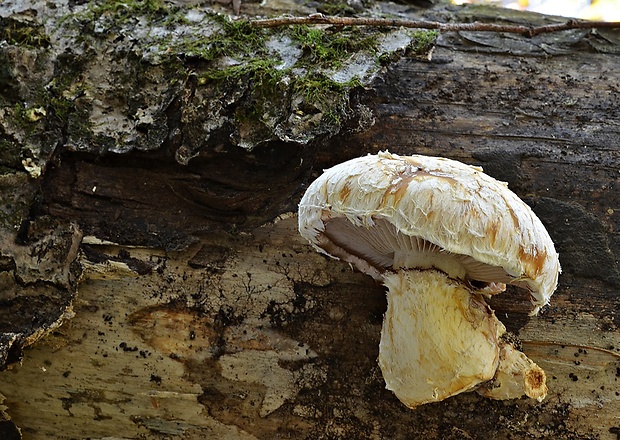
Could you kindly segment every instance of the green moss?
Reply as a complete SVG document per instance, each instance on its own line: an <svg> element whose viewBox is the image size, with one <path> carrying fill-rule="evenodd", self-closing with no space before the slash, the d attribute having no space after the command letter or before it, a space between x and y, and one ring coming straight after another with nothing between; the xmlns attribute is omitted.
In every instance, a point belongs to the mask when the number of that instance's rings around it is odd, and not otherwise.
<svg viewBox="0 0 620 440"><path fill-rule="evenodd" d="M322 74L316 73L311 73L298 79L295 83L293 88L296 93L301 93L306 101L319 104L324 105L330 102L334 102L336 98L340 97L352 88L361 86L360 80L356 77L346 83L338 83L334 81Z"/></svg>
<svg viewBox="0 0 620 440"><path fill-rule="evenodd" d="M64 26L77 26L80 30L75 42L80 43L87 42L95 31L96 24L103 27L108 31L114 31L122 28L131 22L135 22L138 17L146 17L149 22L153 21L162 20L164 26L171 27L184 20L183 8L171 6L163 0L104 0L89 2L87 8L78 13L70 13L58 20L54 32L61 32Z"/></svg>
<svg viewBox="0 0 620 440"><path fill-rule="evenodd" d="M436 41L439 35L439 31L435 30L417 30L410 33L411 38L412 36L412 41L409 46L409 50L411 55L418 56L422 56L426 57L432 50L435 47Z"/></svg>
<svg viewBox="0 0 620 440"><path fill-rule="evenodd" d="M246 20L233 20L226 16L218 14L211 14L211 18L215 23L220 25L221 29L212 35L202 38L189 38L171 47L171 51L187 56L199 58L205 61L212 61L224 56L237 59L252 58L265 55L265 48L264 46L266 38L264 30L253 26Z"/></svg>
<svg viewBox="0 0 620 440"><path fill-rule="evenodd" d="M47 112L43 105L32 105L27 106L20 102L13 105L11 112L7 112L10 117L8 118L13 126L20 129L23 134L27 137L35 135L40 128L37 122L46 116Z"/></svg>
<svg viewBox="0 0 620 440"><path fill-rule="evenodd" d="M378 42L387 29L355 27L321 27L295 26L267 29L256 27L246 20L235 20L224 14L201 15L201 22L187 22L187 7L175 7L161 0L101 0L87 10L91 21L84 19L67 21L67 27L76 23L80 28L118 31L131 28L125 23L138 17L146 17L148 25L140 30L156 29L150 42L160 49L148 52L148 62L176 73L163 78L183 84L188 77L198 79L199 92L191 97L190 107L206 114L197 116L222 121L243 121L245 125L238 132L240 138L261 141L274 133L274 126L279 132L293 133L290 138L302 138L307 130L308 138L335 132L350 113L349 94L352 88L362 85L357 77L345 83L339 83L329 78L350 77L359 66L359 62L373 63L377 53ZM54 83L46 88L45 104L54 127L62 127L69 142L80 132L90 142L105 145L106 139L95 140L89 125L89 99L79 99L79 68L65 73L58 65ZM123 86L118 89L118 96L107 96L115 101L127 105L129 116L145 106L138 93L127 93L127 87L140 91L146 85L135 79L146 75L139 69L126 69L126 78L119 72L115 78ZM424 55L433 45L437 36L436 32L419 31L411 33L413 40L409 52ZM128 65L140 65L143 54L134 52L122 43L111 56ZM365 56L348 64L352 56L364 50ZM162 32L162 26L170 29L183 23L175 32ZM85 47L97 45L85 40ZM81 32L88 40L92 34ZM75 65L70 58L65 65ZM229 122L213 122L213 126ZM348 68L343 72L337 71L344 66Z"/></svg>
<svg viewBox="0 0 620 440"><path fill-rule="evenodd" d="M167 9L163 0L105 0L99 3L93 2L89 7L90 11L96 19L104 15L108 15L114 17L115 21L124 21L137 15L153 15L159 13L166 13Z"/></svg>
<svg viewBox="0 0 620 440"><path fill-rule="evenodd" d="M262 85L268 85L277 83L282 76L282 72L276 69L276 60L270 59L260 59L260 58L222 69L211 69L202 74L199 80L200 85L215 81L216 82L227 80L235 81L241 78L250 78L257 81Z"/></svg>
<svg viewBox="0 0 620 440"><path fill-rule="evenodd" d="M415 30L413 31L406 31L411 38L411 40L405 51L406 55L415 58L427 59L435 46L439 33L437 30ZM379 63L386 65L392 63L402 56L403 53L389 52L381 54L378 58Z"/></svg>
<svg viewBox="0 0 620 440"><path fill-rule="evenodd" d="M293 86L294 93L302 95L307 105L312 105L315 109L319 109L323 114L322 119L322 123L335 128L340 126L343 121L343 119L350 110L348 96L351 89L362 86L361 81L356 77L345 83L339 83L334 81L323 74L312 72L298 79Z"/></svg>
<svg viewBox="0 0 620 440"><path fill-rule="evenodd" d="M55 119L59 126L65 126L71 114L74 112L75 108L74 104L72 101L61 96L56 96L55 94L49 96L47 100L47 106L49 109L49 114L51 119Z"/></svg>
<svg viewBox="0 0 620 440"><path fill-rule="evenodd" d="M316 65L318 62L322 67L335 68L340 67L343 63L351 54L361 50L375 52L376 42L376 35L357 28L346 28L337 30L312 27L303 25L299 26L295 26L291 29L289 34L292 39L299 43L304 53L304 57L306 65Z"/></svg>
<svg viewBox="0 0 620 440"><path fill-rule="evenodd" d="M348 93L352 87L360 86L360 81L356 78L344 84L337 83L319 71L339 68L352 54L364 50L374 53L376 45L376 33L354 28L325 29L305 26L296 26L284 29L266 30L254 27L246 20L232 20L226 16L212 14L211 18L222 27L219 31L207 37L184 42L175 48L173 52L198 57L212 66L198 75L199 85L207 87L216 87L219 91L235 90L244 97L236 105L244 111L235 111L235 118L240 119L286 118L294 98L296 108L290 110L308 114L322 113L322 122L331 125L339 124L348 109ZM301 56L293 68L281 69L281 60L268 52L265 46L267 39L279 34L285 35L298 44L302 51ZM226 57L237 61L235 65L221 68L221 60ZM299 96L306 102L297 103Z"/></svg>
<svg viewBox="0 0 620 440"><path fill-rule="evenodd" d="M26 118L26 109L23 103L20 102L13 105L13 114L15 119L21 122L27 123L28 122Z"/></svg>
<svg viewBox="0 0 620 440"><path fill-rule="evenodd" d="M339 83L329 78L324 73L318 73L316 69L309 69L307 73L301 75L299 71L294 73L291 69L278 69L279 60L268 58L259 58L222 69L209 69L199 77L199 84L220 87L223 91L235 87L234 83L245 91L244 111L236 112L236 118L245 120L253 118L259 120L265 115L283 110L287 114L286 110L294 96L301 96L304 101L301 105L300 112L313 114L319 112L323 112L323 122L332 125L340 125L343 116L348 110L348 93L352 88L361 86L360 80L356 77L346 83ZM288 81L281 81L286 77Z"/></svg>
<svg viewBox="0 0 620 440"><path fill-rule="evenodd" d="M172 11L166 15L166 17L163 22L163 23L167 28L172 29L179 25L187 25L191 23L186 17L186 11L180 8L178 10Z"/></svg>
<svg viewBox="0 0 620 440"><path fill-rule="evenodd" d="M17 19L9 17L7 18L0 18L0 41L4 40L9 44L25 47L32 48L48 47L50 43L50 38L45 33L43 26L31 21L27 19Z"/></svg>
<svg viewBox="0 0 620 440"><path fill-rule="evenodd" d="M209 55L214 58L222 56L229 56L233 57L241 55L245 56L250 55L256 56L264 53L265 34L263 30L252 26L248 21L242 20L231 20L222 16L214 16L217 18L222 18L221 22L223 26L222 33L214 37L209 43Z"/></svg>
<svg viewBox="0 0 620 440"><path fill-rule="evenodd" d="M370 54L376 54L379 37L384 30L347 27L333 28L323 28L304 26L295 26L271 30L256 29L245 21L232 21L222 16L214 17L222 26L221 31L193 44L199 47L192 52L199 55L201 59L212 62L211 67L199 75L199 85L216 89L226 93L233 91L238 97L234 106L221 110L226 112L232 110L235 120L254 130L261 130L259 122L264 122L266 127L289 127L294 133L302 127L312 136L336 132L351 112L349 105L349 93L353 88L362 86L361 80L356 76L344 84L330 78L330 73L344 66L352 55L364 51ZM267 50L265 46L266 40L279 37L285 42L288 37L301 51L293 66L283 68L281 60ZM233 58L236 64L229 67L221 67L223 57ZM291 113L296 114L300 119L291 118ZM180 47L178 53L185 53Z"/></svg>
<svg viewBox="0 0 620 440"><path fill-rule="evenodd" d="M265 115L272 113L274 109L285 108L288 104L288 87L281 81L287 72L276 68L277 60L271 59L257 59L223 69L212 69L205 72L199 79L199 84L217 88L223 92L227 90L244 90L244 105L239 107L235 113L235 118L240 121L248 122L252 120L261 121Z"/></svg>

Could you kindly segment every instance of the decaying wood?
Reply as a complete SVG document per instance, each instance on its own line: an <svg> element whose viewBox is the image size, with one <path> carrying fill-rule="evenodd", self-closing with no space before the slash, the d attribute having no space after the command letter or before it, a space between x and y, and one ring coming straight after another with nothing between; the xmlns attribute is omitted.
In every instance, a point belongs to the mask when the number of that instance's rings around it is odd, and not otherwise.
<svg viewBox="0 0 620 440"><path fill-rule="evenodd" d="M0 126L3 140L33 148L41 139L57 141L34 160L15 154L4 162L2 209L14 216L2 221L2 331L12 324L8 282L22 305L35 297L49 300L19 316L36 324L36 312L72 310L75 315L24 352L23 361L0 374L0 437L34 439L63 438L175 438L194 439L359 438L396 439L506 438L615 439L620 431L620 313L618 303L620 284L620 197L616 188L620 172L620 70L617 66L617 32L576 30L530 38L471 32L443 35L430 63L407 57L390 65L366 90L352 90L349 103L356 116L344 122L340 132L304 145L275 139L244 150L223 128L206 139L187 161L178 161L178 151L196 140L206 122L197 116L210 99L190 73L205 68L196 58L175 64L174 82L154 60L141 64L135 54L105 59L100 68L69 50L60 56L70 64L46 60L40 51L11 49L1 53L21 66L47 66L32 77L55 91L52 71L84 69L63 92L76 101L67 125L55 125L60 116L51 117L41 131L22 132L8 123ZM529 317L528 295L514 287L490 300L499 318L522 342L524 352L548 373L549 396L541 403L528 400L492 401L470 393L409 411L386 389L376 361L386 294L373 280L313 251L296 233L295 207L306 186L321 170L345 159L386 149L399 154L416 153L445 156L481 166L527 201L549 229L559 251L564 271L550 305L538 317ZM122 153L98 150L102 138L75 131L80 117L96 117L102 127L114 120L124 121L122 102L131 108L145 104ZM134 73L136 96L118 96L93 86L76 93L79 85L120 74L124 69ZM27 100L28 78L22 71L7 73L7 90ZM486 10L470 8L457 13L459 20L492 20ZM14 115L14 96L4 93L2 115ZM447 11L430 11L422 18L433 21ZM122 45L124 33L119 30L114 45ZM34 125L42 113L30 110ZM541 17L526 16L534 24Z"/></svg>
<svg viewBox="0 0 620 440"><path fill-rule="evenodd" d="M4 374L0 385L13 420L34 438L64 435L70 438L116 436L130 437L171 435L186 438L282 438L292 435L310 438L403 438L424 433L436 438L459 437L475 428L498 438L554 435L560 438L608 437L618 409L618 335L611 320L585 312L576 313L561 293L550 311L537 318L527 319L528 303L526 295L510 291L504 304L494 304L506 324L525 323L518 331L526 352L549 373L550 396L541 404L525 400L498 402L467 394L413 411L406 410L385 388L376 361L385 295L371 280L342 264L319 255L297 237L295 216L240 236L220 234L206 238L183 253L172 254L159 251L104 245L83 245L93 262L84 259L85 277L74 306L76 316L28 352L23 365Z"/></svg>

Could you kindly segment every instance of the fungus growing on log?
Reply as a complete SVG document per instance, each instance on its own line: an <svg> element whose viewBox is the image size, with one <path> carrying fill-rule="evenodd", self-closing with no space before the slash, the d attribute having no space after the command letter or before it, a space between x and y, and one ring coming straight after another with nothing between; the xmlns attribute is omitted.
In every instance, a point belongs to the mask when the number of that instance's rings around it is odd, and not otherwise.
<svg viewBox="0 0 620 440"><path fill-rule="evenodd" d="M516 398L525 395L542 401L547 393L545 372L504 338L505 329L484 298L504 291L507 283L530 290L534 315L546 304L556 288L560 267L557 253L547 231L531 209L502 183L483 173L482 169L452 160L418 155L400 156L384 152L351 160L329 169L309 186L299 205L299 231L317 250L347 262L387 286L387 305L383 323L378 361L387 387L409 408L475 389L482 395L496 399Z"/></svg>

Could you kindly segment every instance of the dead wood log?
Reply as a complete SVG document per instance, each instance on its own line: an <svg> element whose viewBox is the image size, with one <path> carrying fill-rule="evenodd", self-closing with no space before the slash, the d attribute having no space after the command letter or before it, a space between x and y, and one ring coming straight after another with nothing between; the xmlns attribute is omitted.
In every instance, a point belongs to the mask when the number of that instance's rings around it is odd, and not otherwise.
<svg viewBox="0 0 620 440"><path fill-rule="evenodd" d="M219 90L202 87L215 80L212 63L196 52L181 54L173 39L166 42L175 62L161 63L162 52L136 47L127 27L140 32L149 27L127 5L115 12L128 21L120 24L111 11L80 11L1 12L5 41L9 30L21 39L1 48L6 67L2 76L3 206L2 240L2 330L5 336L42 321L46 337L24 352L23 362L0 374L0 392L4 400L3 435L28 438L418 438L614 438L618 436L620 404L619 222L620 202L616 186L620 174L618 37L613 31L573 30L531 38L470 32L440 35L431 61L389 55L381 59L388 66L361 87L330 90L347 105L338 109L336 126L328 124L326 103L314 106L286 90L289 113L280 125L251 118L246 106L262 96L244 85L257 82L256 70ZM349 158L383 150L444 156L479 165L526 200L545 223L558 248L564 272L550 306L539 317L529 318L527 295L514 288L490 301L501 321L521 339L525 353L548 372L550 393L545 402L488 400L471 393L410 411L386 390L376 362L385 295L372 280L312 251L297 234L294 210L305 187L322 169ZM497 12L474 8L455 11L446 8L425 12L427 18L539 24L552 19L533 15L497 18ZM92 28L75 46L50 49L63 40L44 28L40 16L63 18L66 31ZM162 32L164 11L157 10L149 35ZM201 11L184 11L178 29L189 26ZM71 308L75 316L58 328L54 324ZM24 344L3 343L19 354ZM303 139L304 127L314 136Z"/></svg>

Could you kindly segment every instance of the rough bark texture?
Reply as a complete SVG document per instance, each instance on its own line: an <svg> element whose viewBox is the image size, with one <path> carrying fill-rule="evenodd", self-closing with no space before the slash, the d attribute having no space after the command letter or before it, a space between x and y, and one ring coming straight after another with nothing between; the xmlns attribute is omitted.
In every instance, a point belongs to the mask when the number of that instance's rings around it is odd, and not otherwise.
<svg viewBox="0 0 620 440"><path fill-rule="evenodd" d="M308 56L317 56L308 41L290 44L302 52L273 49L291 63L306 62L287 79L256 65L223 84L213 72L238 65L223 55L247 64L250 51L213 55L165 34L177 28L179 34L230 28L184 6L165 7L154 2L126 3L124 7L93 9L78 4L4 2L0 7L0 113L1 256L0 261L0 364L11 367L0 375L1 405L0 438L29 438L365 438L394 439L507 438L612 439L620 437L620 352L619 269L620 85L618 33L577 30L532 38L470 32L440 36L431 62L406 54L423 54L412 35L380 37L400 42L355 64L369 75L342 83L342 63L320 64L332 102L308 91ZM382 287L343 264L318 255L297 235L294 209L306 185L323 169L346 159L386 149L399 154L418 153L444 156L481 166L529 203L548 228L556 244L564 270L550 306L532 318L527 294L512 288L490 301L498 317L521 341L524 352L548 373L549 396L541 403L526 400L494 401L469 393L410 411L386 390L376 361L385 297ZM446 20L542 23L553 19L477 8L418 11L390 4L378 6L384 12ZM258 4L241 5L247 13L271 14L293 6L274 3L258 8ZM278 99L260 94L264 87L278 93ZM313 12L306 6L294 6L300 13ZM238 38L254 35L246 28Z"/></svg>

